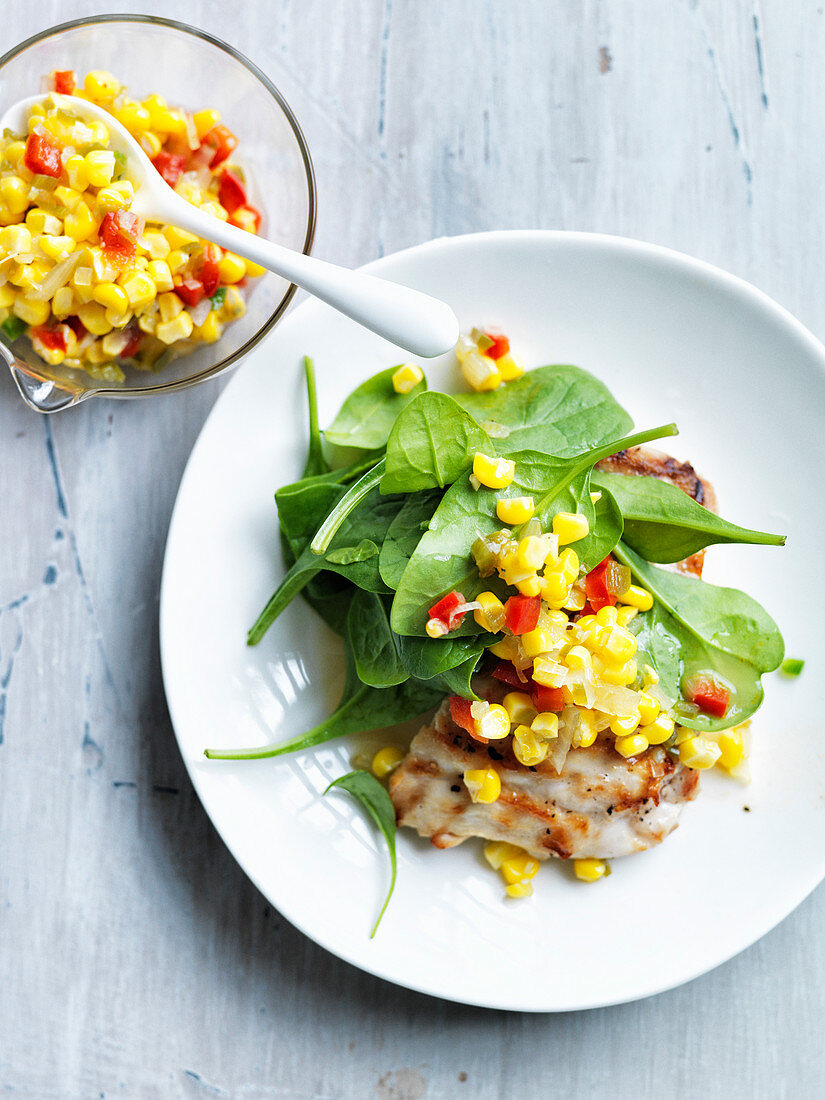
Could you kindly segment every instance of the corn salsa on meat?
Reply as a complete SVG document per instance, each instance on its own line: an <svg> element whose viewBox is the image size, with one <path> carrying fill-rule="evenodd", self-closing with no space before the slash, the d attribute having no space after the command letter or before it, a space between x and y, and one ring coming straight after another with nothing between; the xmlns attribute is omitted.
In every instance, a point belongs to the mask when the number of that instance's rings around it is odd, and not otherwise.
<svg viewBox="0 0 825 1100"><path fill-rule="evenodd" d="M25 135L5 131L0 140L0 328L10 341L27 334L37 355L48 365L83 370L98 381L123 382L125 361L137 369L156 370L202 343L216 343L227 324L243 316L246 307L239 289L264 269L178 228L145 223L130 211L134 193L124 156L110 148L110 134L104 122L80 118L62 100L48 99L32 108ZM107 110L137 139L164 180L182 197L209 213L255 234L260 229L261 213L248 201L243 170L232 158L239 142L212 108L191 113L169 106L160 94L134 100L111 72L89 72L80 85L72 71L54 71L47 80L48 91L89 100Z"/></svg>

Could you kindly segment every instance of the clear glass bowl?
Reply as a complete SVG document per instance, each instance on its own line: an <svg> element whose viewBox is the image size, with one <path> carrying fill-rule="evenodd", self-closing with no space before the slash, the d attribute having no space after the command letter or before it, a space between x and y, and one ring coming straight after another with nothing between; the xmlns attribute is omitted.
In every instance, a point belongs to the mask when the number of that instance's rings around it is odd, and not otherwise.
<svg viewBox="0 0 825 1100"><path fill-rule="evenodd" d="M163 95L169 103L195 110L212 106L221 112L223 121L240 139L238 157L249 177L250 198L263 212L262 234L296 251L310 252L315 228L316 193L312 161L301 129L280 92L256 66L230 46L203 31L171 20L139 15L106 15L59 24L25 41L0 58L0 116L17 100L41 91L41 78L54 69L75 69L81 76L91 69L111 70L137 98L154 92ZM12 349L26 377L15 376L25 398L48 412L94 394L127 399L174 391L218 375L252 349L283 315L297 287L269 272L246 286L247 314L227 327L219 341L171 362L159 374L129 369L124 384L97 383L84 373L49 367L36 356L25 336Z"/></svg>

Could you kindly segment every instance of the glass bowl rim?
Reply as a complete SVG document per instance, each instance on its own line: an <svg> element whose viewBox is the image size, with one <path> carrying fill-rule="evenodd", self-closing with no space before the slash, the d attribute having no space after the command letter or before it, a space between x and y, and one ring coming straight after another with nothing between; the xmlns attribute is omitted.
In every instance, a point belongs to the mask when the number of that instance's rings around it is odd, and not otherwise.
<svg viewBox="0 0 825 1100"><path fill-rule="evenodd" d="M295 138L305 171L308 203L306 228L302 252L309 256L314 241L317 211L317 191L314 167L305 137L294 113L281 92L258 66L237 49L209 32L185 23L160 16L132 13L106 13L89 17L79 17L47 28L25 39L0 56L0 70L24 51L42 41L73 29L97 24L124 23L159 25L198 38L223 51L249 71L268 91L282 112ZM263 338L283 315L298 289L295 284L290 283L277 307L264 324L240 347L212 366L194 375L174 381L125 389L90 386L83 397L103 396L121 399L130 399L181 390L202 382L221 373L249 353Z"/></svg>

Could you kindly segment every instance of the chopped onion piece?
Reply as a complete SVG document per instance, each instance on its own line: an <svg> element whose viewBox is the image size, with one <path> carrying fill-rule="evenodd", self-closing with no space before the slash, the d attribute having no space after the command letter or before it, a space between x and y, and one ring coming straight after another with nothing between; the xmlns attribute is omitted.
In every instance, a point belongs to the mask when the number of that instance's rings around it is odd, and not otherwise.
<svg viewBox="0 0 825 1100"><path fill-rule="evenodd" d="M628 717L635 712L640 694L628 688L601 682L597 685L593 707L615 717Z"/></svg>
<svg viewBox="0 0 825 1100"><path fill-rule="evenodd" d="M212 308L212 301L208 298L204 298L195 306L189 309L194 325L199 326L205 321Z"/></svg>
<svg viewBox="0 0 825 1100"><path fill-rule="evenodd" d="M48 301L52 299L56 291L67 284L80 260L82 253L78 250L57 264L45 277L39 286L28 291L27 297L37 301Z"/></svg>
<svg viewBox="0 0 825 1100"><path fill-rule="evenodd" d="M547 758L558 775L561 773L579 721L579 712L575 706L566 706L560 717L558 729L558 735L553 741Z"/></svg>

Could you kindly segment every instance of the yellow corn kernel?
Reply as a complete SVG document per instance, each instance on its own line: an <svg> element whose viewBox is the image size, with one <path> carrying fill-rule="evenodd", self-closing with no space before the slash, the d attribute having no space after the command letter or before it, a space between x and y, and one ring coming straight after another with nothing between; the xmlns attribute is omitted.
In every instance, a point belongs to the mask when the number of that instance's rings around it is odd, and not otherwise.
<svg viewBox="0 0 825 1100"><path fill-rule="evenodd" d="M629 758L638 755L643 752L648 748L649 744L648 738L642 733L634 733L626 736L616 737L614 744L616 751L625 758Z"/></svg>
<svg viewBox="0 0 825 1100"><path fill-rule="evenodd" d="M537 875L540 866L539 861L525 852L521 852L502 861L500 868L501 872L506 882L511 885L531 879Z"/></svg>
<svg viewBox="0 0 825 1100"><path fill-rule="evenodd" d="M519 724L513 732L512 751L518 762L525 766L530 767L538 765L546 758L548 751L548 744L544 741L539 739L535 732L527 725Z"/></svg>
<svg viewBox="0 0 825 1100"><path fill-rule="evenodd" d="M59 235L63 232L63 224L59 218L40 209L32 209L28 211L25 219L25 223L31 233L38 235L42 234Z"/></svg>
<svg viewBox="0 0 825 1100"><path fill-rule="evenodd" d="M596 723L596 715L594 711L587 709L580 709L578 716L578 725L573 738L572 746L576 748L586 748L591 746L595 741L598 735L598 731Z"/></svg>
<svg viewBox="0 0 825 1100"><path fill-rule="evenodd" d="M511 638L504 638L496 643L488 647L488 651L492 654L504 660L512 660L516 654L513 649Z"/></svg>
<svg viewBox="0 0 825 1100"><path fill-rule="evenodd" d="M552 651L557 641L556 635L551 631L542 627L538 627L521 635L521 643L526 656L533 658Z"/></svg>
<svg viewBox="0 0 825 1100"><path fill-rule="evenodd" d="M131 310L120 311L116 309L108 308L105 311L105 320L114 328L121 329L125 327L132 318L133 314Z"/></svg>
<svg viewBox="0 0 825 1100"><path fill-rule="evenodd" d="M176 109L167 107L161 96L153 95L144 100L143 106L149 111L151 128L161 134L176 134L181 135L186 132L186 124L185 117L182 112Z"/></svg>
<svg viewBox="0 0 825 1100"><path fill-rule="evenodd" d="M138 310L153 301L156 295L156 286L152 278L147 273L135 272L122 279L121 285L127 296L129 305L134 310Z"/></svg>
<svg viewBox="0 0 825 1100"><path fill-rule="evenodd" d="M79 192L83 192L88 185L88 176L85 158L79 154L72 154L67 160L65 164L65 168L69 184L71 188Z"/></svg>
<svg viewBox="0 0 825 1100"><path fill-rule="evenodd" d="M638 729L640 722L640 716L637 708L630 716L611 716L609 729L618 737L625 737L633 733ZM645 736L648 731L644 730Z"/></svg>
<svg viewBox="0 0 825 1100"><path fill-rule="evenodd" d="M243 298L238 290L235 286L228 286L226 290L223 304L220 311L220 316L222 320L234 320L244 315L246 308Z"/></svg>
<svg viewBox="0 0 825 1100"><path fill-rule="evenodd" d="M86 202L79 202L73 210L66 215L64 222L65 234L71 237L77 244L96 236L97 231L97 222Z"/></svg>
<svg viewBox="0 0 825 1100"><path fill-rule="evenodd" d="M679 727L676 731L673 744L677 747L680 745L690 737L694 736L694 731L687 727Z"/></svg>
<svg viewBox="0 0 825 1100"><path fill-rule="evenodd" d="M260 277L261 275L265 274L266 269L260 265L248 259L244 259L245 269L247 277L252 278Z"/></svg>
<svg viewBox="0 0 825 1100"><path fill-rule="evenodd" d="M531 881L522 881L505 886L505 891L508 896L514 898L521 898L533 896L533 887Z"/></svg>
<svg viewBox="0 0 825 1100"><path fill-rule="evenodd" d="M9 176L0 179L0 200L12 214L21 214L27 209L29 199L28 194L28 186L24 180L17 176Z"/></svg>
<svg viewBox="0 0 825 1100"><path fill-rule="evenodd" d="M499 489L509 486L515 478L515 464L512 460L490 457L480 452L476 452L473 462L473 474L481 484L488 488Z"/></svg>
<svg viewBox="0 0 825 1100"><path fill-rule="evenodd" d="M98 303L106 309L111 309L121 314L129 308L129 301L126 291L121 287L111 282L104 282L95 287L92 294L94 302Z"/></svg>
<svg viewBox="0 0 825 1100"><path fill-rule="evenodd" d="M402 750L396 746L390 745L379 750L372 759L371 768L373 772L377 777L382 778L391 773L402 761L404 754Z"/></svg>
<svg viewBox="0 0 825 1100"><path fill-rule="evenodd" d="M536 714L530 724L533 732L539 740L544 741L555 740L558 736L559 716L553 712L547 711Z"/></svg>
<svg viewBox="0 0 825 1100"><path fill-rule="evenodd" d="M471 714L476 723L479 733L484 737L490 740L499 740L507 736L510 731L510 719L506 710L501 704L490 704L485 701L474 701L471 705Z"/></svg>
<svg viewBox="0 0 825 1100"><path fill-rule="evenodd" d="M187 231L171 226L164 226L162 232L171 249L180 249L186 246L197 244L198 238Z"/></svg>
<svg viewBox="0 0 825 1100"><path fill-rule="evenodd" d="M399 394L407 394L424 379L422 368L415 363L408 363L399 366L392 375L392 385L395 392ZM239 279L233 279L222 280L230 283L239 281ZM219 274L222 268L219 263ZM245 269L241 260L243 272Z"/></svg>
<svg viewBox="0 0 825 1100"><path fill-rule="evenodd" d="M6 283L0 287L0 310L8 311L13 306L16 292L12 284Z"/></svg>
<svg viewBox="0 0 825 1100"><path fill-rule="evenodd" d="M560 569L566 581L571 584L578 579L580 566L580 561L578 556L574 550L570 549L565 549L559 556L555 568Z"/></svg>
<svg viewBox="0 0 825 1100"><path fill-rule="evenodd" d="M48 320L50 313L50 307L48 302L26 299L25 295L21 293L16 295L12 309L14 314L29 325L36 326L42 325Z"/></svg>
<svg viewBox="0 0 825 1100"><path fill-rule="evenodd" d="M541 585L541 595L548 604L559 604L566 600L571 586L560 569L547 569L544 574Z"/></svg>
<svg viewBox="0 0 825 1100"><path fill-rule="evenodd" d="M166 292L168 293L161 293L157 299L162 322L169 322L180 314L183 309L183 304L180 298L174 293Z"/></svg>
<svg viewBox="0 0 825 1100"><path fill-rule="evenodd" d="M618 610L613 606L605 606L596 613L596 623L601 626L612 627L616 626L618 622Z"/></svg>
<svg viewBox="0 0 825 1100"><path fill-rule="evenodd" d="M193 121L199 138L201 139L216 125L220 122L221 116L217 110L209 109L204 109L193 114Z"/></svg>
<svg viewBox="0 0 825 1100"><path fill-rule="evenodd" d="M153 282L157 294L171 291L174 285L171 273L167 264L162 260L153 260L148 263L146 274Z"/></svg>
<svg viewBox="0 0 825 1100"><path fill-rule="evenodd" d="M425 629L428 637L435 639L443 637L449 632L449 628L443 620L432 618L427 621Z"/></svg>
<svg viewBox="0 0 825 1100"><path fill-rule="evenodd" d="M520 540L517 552L517 563L525 569L536 570L543 566L552 550L551 536L539 535L530 535Z"/></svg>
<svg viewBox="0 0 825 1100"><path fill-rule="evenodd" d="M720 752L717 764L727 770L731 770L740 764L744 755L744 742L741 732L736 729L730 729L718 734L717 741Z"/></svg>
<svg viewBox="0 0 825 1100"><path fill-rule="evenodd" d="M113 326L106 318L106 312L103 305L96 302L80 305L78 309L78 316L88 331L94 335L104 335L111 331Z"/></svg>
<svg viewBox="0 0 825 1100"><path fill-rule="evenodd" d="M653 605L653 597L648 591L636 585L631 585L629 589L623 594L617 597L617 602L634 607L641 611L645 611L650 610Z"/></svg>
<svg viewBox="0 0 825 1100"><path fill-rule="evenodd" d="M651 745L655 745L662 744L670 739L674 730L674 720L666 713L660 713L651 721L642 724L640 732L643 732ZM639 708L641 712L641 704Z"/></svg>
<svg viewBox="0 0 825 1100"><path fill-rule="evenodd" d="M51 347L44 345L36 336L32 336L32 344L39 357L52 366L60 365L65 360L65 352L61 349L57 347Z"/></svg>
<svg viewBox="0 0 825 1100"><path fill-rule="evenodd" d="M151 130L147 130L139 135L139 143L144 151L150 159L153 159L160 153L162 146L161 138Z"/></svg>
<svg viewBox="0 0 825 1100"><path fill-rule="evenodd" d="M85 165L89 185L96 187L106 187L112 180L116 163L113 151L106 149L102 150L93 150L85 155Z"/></svg>
<svg viewBox="0 0 825 1100"><path fill-rule="evenodd" d="M72 289L67 285L58 289L55 293L51 303L52 311L57 318L61 319L69 315L74 311L75 299Z"/></svg>
<svg viewBox="0 0 825 1100"><path fill-rule="evenodd" d="M559 543L563 545L581 540L589 534L589 523L586 516L576 513L559 512L553 518L552 531L559 537Z"/></svg>
<svg viewBox="0 0 825 1100"><path fill-rule="evenodd" d="M523 362L520 357L511 353L507 353L494 361L501 377L504 382L512 381L522 376L525 372L525 368Z"/></svg>
<svg viewBox="0 0 825 1100"><path fill-rule="evenodd" d="M633 659L624 664L615 666L605 665L600 669L599 674L600 679L609 684L620 686L628 686L633 684L636 679L638 674L636 661Z"/></svg>
<svg viewBox="0 0 825 1100"><path fill-rule="evenodd" d="M511 724L516 725L524 724L529 726L536 716L536 711L530 696L521 692L514 691L507 693L501 702L509 716Z"/></svg>
<svg viewBox="0 0 825 1100"><path fill-rule="evenodd" d="M651 724L658 716L661 708L658 699L644 690L639 695L637 706L639 711L640 719L640 723L645 726Z"/></svg>
<svg viewBox="0 0 825 1100"><path fill-rule="evenodd" d="M154 229L146 229L143 234L143 238L149 255L152 260L165 260L169 255L171 251L169 243L164 235L161 231Z"/></svg>
<svg viewBox="0 0 825 1100"><path fill-rule="evenodd" d="M182 310L173 320L157 324L154 335L165 344L170 345L179 340L188 338L192 333L194 327L192 317L186 310Z"/></svg>
<svg viewBox="0 0 825 1100"><path fill-rule="evenodd" d="M501 783L499 775L492 767L485 769L472 769L465 772L463 778L466 787L473 803L493 803L499 798L501 791Z"/></svg>
<svg viewBox="0 0 825 1100"><path fill-rule="evenodd" d="M187 265L189 257L183 250L176 249L170 251L166 254L165 261L172 275L177 274Z"/></svg>
<svg viewBox="0 0 825 1100"><path fill-rule="evenodd" d="M600 656L607 662L615 666L623 665L635 656L638 646L636 637L624 628L617 625L611 629L605 642L600 648Z"/></svg>
<svg viewBox="0 0 825 1100"><path fill-rule="evenodd" d="M698 734L692 734L679 744L679 751L680 761L686 766L699 771L713 767L721 757L722 751L718 744L708 738Z"/></svg>
<svg viewBox="0 0 825 1100"><path fill-rule="evenodd" d="M592 858L574 859L574 871L576 878L582 881L591 883L602 879L609 871L609 866L607 862L602 860Z"/></svg>
<svg viewBox="0 0 825 1100"><path fill-rule="evenodd" d="M503 602L493 593L488 591L479 594L476 599L482 606L474 611L474 621L483 629L491 633L496 633L501 630L504 624L505 612Z"/></svg>
<svg viewBox="0 0 825 1100"><path fill-rule="evenodd" d="M548 687L559 688L567 681L568 668L553 657L545 656L535 658L532 676L535 681Z"/></svg>
<svg viewBox="0 0 825 1100"><path fill-rule="evenodd" d="M542 590L541 580L535 575L516 582L515 586L521 595L532 598L540 595Z"/></svg>
<svg viewBox="0 0 825 1100"><path fill-rule="evenodd" d="M158 322L159 314L157 310L147 310L140 314L137 320L138 326L142 332L149 334L154 335L155 329Z"/></svg>
<svg viewBox="0 0 825 1100"><path fill-rule="evenodd" d="M9 254L22 253L30 253L33 249L32 231L25 225L13 225L0 229L0 249Z"/></svg>
<svg viewBox="0 0 825 1100"><path fill-rule="evenodd" d="M23 158L26 146L24 141L14 141L7 146L4 155L5 159L9 162L12 167L16 167Z"/></svg>
<svg viewBox="0 0 825 1100"><path fill-rule="evenodd" d="M593 664L592 655L583 645L575 645L570 648L564 659L569 669L582 670L592 669Z"/></svg>
<svg viewBox="0 0 825 1100"><path fill-rule="evenodd" d="M9 270L9 280L25 290L32 290L39 287L49 270L50 265L45 260L36 260L30 264L16 265L14 271Z"/></svg>
<svg viewBox="0 0 825 1100"><path fill-rule="evenodd" d="M535 509L533 498L525 496L523 497L501 498L496 501L496 513L499 519L506 524L515 526L526 522L533 517Z"/></svg>
<svg viewBox="0 0 825 1100"><path fill-rule="evenodd" d="M126 100L121 106L114 110L114 116L132 135L137 136L148 130L151 124L150 114L142 104L133 100Z"/></svg>
<svg viewBox="0 0 825 1100"><path fill-rule="evenodd" d="M52 236L54 235L43 234L38 239L38 245L41 251L52 260L58 261L63 259L75 250L75 242L69 235Z"/></svg>
<svg viewBox="0 0 825 1100"><path fill-rule="evenodd" d="M631 606L622 606L617 609L617 621L620 626L625 627L639 614L639 609Z"/></svg>
<svg viewBox="0 0 825 1100"><path fill-rule="evenodd" d="M507 842L499 841L487 844L483 850L484 858L494 870L499 870L505 860L524 854L524 850Z"/></svg>
<svg viewBox="0 0 825 1100"><path fill-rule="evenodd" d="M96 198L99 209L108 212L124 209L128 208L131 202L131 197L127 197L124 192L118 189L116 183L107 187L103 187L99 190Z"/></svg>
<svg viewBox="0 0 825 1100"><path fill-rule="evenodd" d="M55 199L60 203L69 211L74 210L82 198L82 193L69 186L60 184L56 187L53 193Z"/></svg>
<svg viewBox="0 0 825 1100"><path fill-rule="evenodd" d="M201 325L196 328L196 334L202 341L209 344L214 343L222 336L223 327L215 310L211 310Z"/></svg>
<svg viewBox="0 0 825 1100"><path fill-rule="evenodd" d="M120 83L109 71L96 70L88 73L84 80L84 90L93 101L100 103L110 103L122 89Z"/></svg>
<svg viewBox="0 0 825 1100"><path fill-rule="evenodd" d="M494 360L476 351L469 352L461 363L461 371L468 384L477 392L488 392L496 389L502 384L502 376Z"/></svg>

